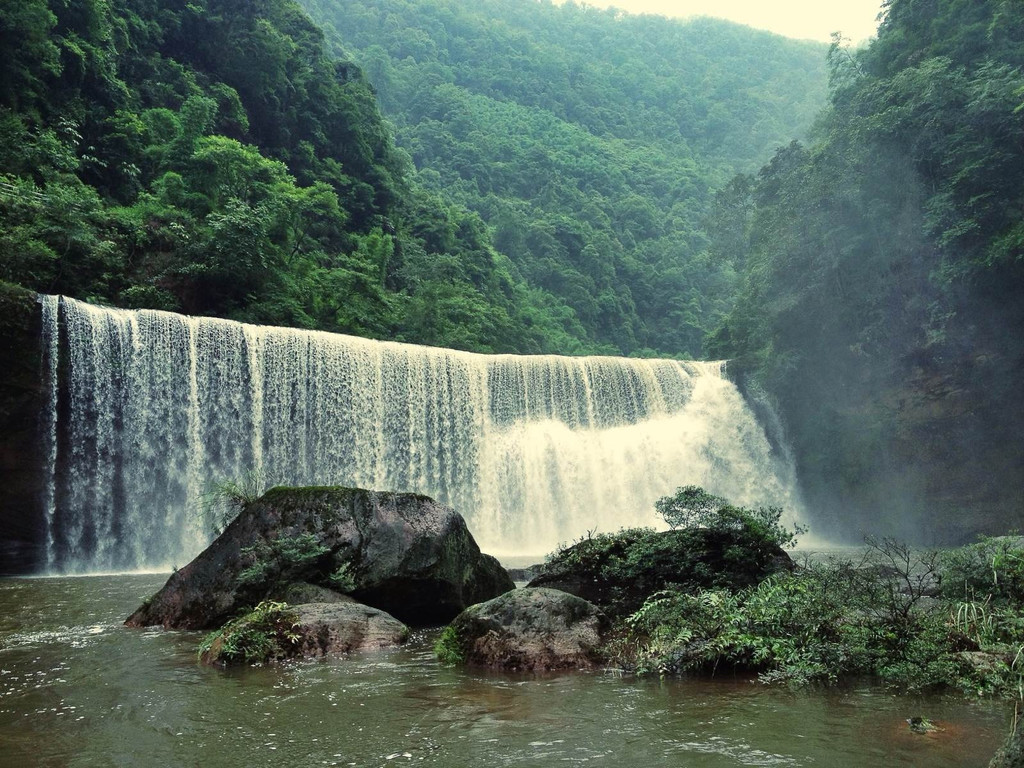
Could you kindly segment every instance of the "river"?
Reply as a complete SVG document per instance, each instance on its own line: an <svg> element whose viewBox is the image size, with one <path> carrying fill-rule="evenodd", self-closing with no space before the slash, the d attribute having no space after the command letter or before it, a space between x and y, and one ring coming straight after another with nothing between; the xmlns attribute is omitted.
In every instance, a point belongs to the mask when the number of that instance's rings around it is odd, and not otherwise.
<svg viewBox="0 0 1024 768"><path fill-rule="evenodd" d="M796 691L768 688L746 679L682 680L641 679L608 672L535 676L496 674L447 668L435 661L430 648L437 632L418 632L405 648L345 658L229 671L201 666L195 659L199 633L125 629L120 621L164 583L167 574L0 579L0 766L203 766L393 766L420 764L450 767L575 765L711 768L730 766L827 766L831 768L984 766L1006 734L1009 707L1004 703L945 698L900 697L866 686L827 691ZM904 720L916 714L933 719L945 730L925 735L911 734Z"/></svg>

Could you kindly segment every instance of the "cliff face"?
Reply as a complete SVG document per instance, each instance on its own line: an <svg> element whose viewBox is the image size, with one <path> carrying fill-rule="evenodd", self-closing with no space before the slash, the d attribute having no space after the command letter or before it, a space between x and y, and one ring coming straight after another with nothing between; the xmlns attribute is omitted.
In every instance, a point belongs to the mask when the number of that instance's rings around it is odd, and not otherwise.
<svg viewBox="0 0 1024 768"><path fill-rule="evenodd" d="M1015 343L981 344L956 356L937 359L924 354L904 361L897 372L867 382L848 380L844 389L779 394L780 410L792 447L813 533L854 543L866 536L893 536L919 545L949 545L969 542L981 534L999 535L1024 527L1024 402L1019 377L1024 361Z"/></svg>
<svg viewBox="0 0 1024 768"><path fill-rule="evenodd" d="M1019 372L1024 369L1024 361L1009 348L977 349L943 366L925 365L915 367L903 386L886 393L885 399L892 403L895 415L893 449L895 468L916 485L922 505L920 517L925 541L960 543L974 538L978 534L1003 534L1024 524L1024 405Z"/></svg>
<svg viewBox="0 0 1024 768"><path fill-rule="evenodd" d="M0 488L4 489L0 508L0 575L30 572L39 569L45 562L45 518L42 510L46 464L41 420L46 403L41 343L41 312L34 293L0 282Z"/></svg>

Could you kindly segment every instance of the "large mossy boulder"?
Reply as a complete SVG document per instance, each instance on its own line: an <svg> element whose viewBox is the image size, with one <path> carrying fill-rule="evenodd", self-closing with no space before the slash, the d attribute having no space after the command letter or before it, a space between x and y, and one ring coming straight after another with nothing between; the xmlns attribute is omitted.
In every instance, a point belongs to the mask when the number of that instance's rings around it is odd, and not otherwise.
<svg viewBox="0 0 1024 768"><path fill-rule="evenodd" d="M597 607L583 599L558 590L542 588L523 588L506 594L484 603L472 606L460 614L445 630L437 646L438 655L445 661L498 669L536 671L590 668L603 662L601 647L610 622Z"/></svg>
<svg viewBox="0 0 1024 768"><path fill-rule="evenodd" d="M205 551L172 575L164 587L125 621L130 626L162 625L167 628L197 629L214 628L267 598L286 594L290 584L301 582L348 594L357 601L382 610L412 625L443 625L469 605L490 599L515 587L496 559L481 553L460 514L422 495L389 493L337 487L286 488L278 486L247 506Z"/></svg>
<svg viewBox="0 0 1024 768"><path fill-rule="evenodd" d="M648 596L662 589L677 587L686 590L709 589L728 589L734 591L757 584L774 573L795 568L793 561L781 547L755 530L739 528L695 528L660 532L644 528L623 530L617 533L592 536L554 554L540 575L529 582L528 587L547 587L564 591L592 602L613 617L628 615L641 607Z"/></svg>
<svg viewBox="0 0 1024 768"><path fill-rule="evenodd" d="M352 601L291 605L269 601L260 604L251 612L230 622L205 638L200 648L200 660L208 664L261 664L297 658L312 658L346 654L357 651L381 649L405 643L409 628L387 613Z"/></svg>

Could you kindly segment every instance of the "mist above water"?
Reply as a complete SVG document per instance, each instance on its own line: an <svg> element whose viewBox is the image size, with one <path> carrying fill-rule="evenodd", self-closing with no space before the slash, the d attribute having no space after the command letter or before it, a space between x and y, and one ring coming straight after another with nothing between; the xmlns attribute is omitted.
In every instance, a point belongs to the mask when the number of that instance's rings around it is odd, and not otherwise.
<svg viewBox="0 0 1024 768"><path fill-rule="evenodd" d="M212 480L262 473L270 484L341 485L429 494L461 511L483 550L499 554L541 554L588 531L655 524L654 501L682 484L698 484L737 503L796 506L792 469L772 449L757 421L718 363L591 357L484 355L317 332L259 326L159 312L108 309L65 298L43 297L44 348L51 397L47 424L52 470L48 490L49 567L55 571L114 570L184 564L209 542L197 505Z"/></svg>

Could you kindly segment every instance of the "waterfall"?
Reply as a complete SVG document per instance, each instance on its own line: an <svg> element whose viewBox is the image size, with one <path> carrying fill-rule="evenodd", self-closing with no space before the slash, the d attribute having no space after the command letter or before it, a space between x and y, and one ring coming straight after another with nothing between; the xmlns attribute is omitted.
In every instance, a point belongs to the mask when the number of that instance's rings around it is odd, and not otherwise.
<svg viewBox="0 0 1024 768"><path fill-rule="evenodd" d="M767 438L719 363L591 357L484 355L312 331L257 326L163 312L109 309L65 298L43 297L50 403L51 475L47 503L49 562L53 571L114 570L184 564L209 542L196 506L211 481L261 471L271 484L343 485L429 494L462 512L483 550L500 554L541 554L588 531L656 524L653 502L681 485L697 484L736 503L796 506L792 471L773 454Z"/></svg>

